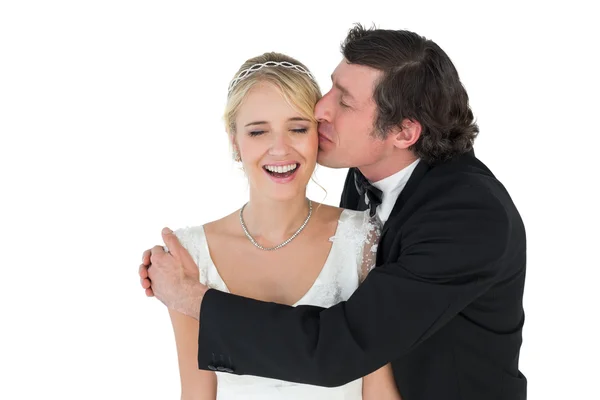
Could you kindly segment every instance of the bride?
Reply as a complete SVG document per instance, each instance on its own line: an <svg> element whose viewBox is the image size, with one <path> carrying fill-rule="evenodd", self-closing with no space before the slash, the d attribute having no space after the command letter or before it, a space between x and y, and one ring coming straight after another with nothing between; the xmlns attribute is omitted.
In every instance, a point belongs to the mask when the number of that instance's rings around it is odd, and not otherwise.
<svg viewBox="0 0 600 400"><path fill-rule="evenodd" d="M306 187L316 165L318 146L317 124L313 114L314 106L321 96L319 88L309 70L293 58L277 53L266 53L245 62L230 85L225 115L226 129L230 138L235 160L241 163L249 182L249 201L238 210L218 220L202 225L177 230L175 234L199 267L200 281L212 288L256 299L295 306L310 305L329 307L348 298L358 286L373 265L379 226L366 212L346 210L314 202L306 198ZM213 371L198 370L196 357L198 345L198 321L169 309L175 337L181 383L181 399L306 399L317 400L400 399L389 364L363 378L339 387L328 388L245 375L236 375L226 368L227 360L214 360Z"/></svg>

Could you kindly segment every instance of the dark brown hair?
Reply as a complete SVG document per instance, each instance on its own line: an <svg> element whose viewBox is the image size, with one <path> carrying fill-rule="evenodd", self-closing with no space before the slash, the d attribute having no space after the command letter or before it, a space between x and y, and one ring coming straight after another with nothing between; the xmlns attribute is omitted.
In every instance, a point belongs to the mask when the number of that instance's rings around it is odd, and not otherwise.
<svg viewBox="0 0 600 400"><path fill-rule="evenodd" d="M366 29L359 24L350 30L341 47L342 52L347 62L370 67L383 71L383 75L374 89L373 97L378 109L375 125L378 134L385 138L392 127L400 127L404 119L418 121L422 127L421 137L412 147L413 151L425 161L433 164L470 151L479 130L470 107L467 93L461 82L457 71L447 54L435 43L413 32L402 30Z"/></svg>

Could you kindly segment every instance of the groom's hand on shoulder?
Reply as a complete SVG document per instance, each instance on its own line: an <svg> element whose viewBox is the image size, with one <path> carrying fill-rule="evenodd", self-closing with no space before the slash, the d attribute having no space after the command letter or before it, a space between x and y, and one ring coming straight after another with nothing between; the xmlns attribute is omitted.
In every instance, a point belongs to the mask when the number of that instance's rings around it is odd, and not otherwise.
<svg viewBox="0 0 600 400"><path fill-rule="evenodd" d="M139 274L141 286L145 290L145 294L149 297L153 297L154 295L151 285L151 282L148 273L148 269L151 265L150 256L151 258L151 249L149 249L145 251L144 250L142 258L142 263L139 267Z"/></svg>
<svg viewBox="0 0 600 400"><path fill-rule="evenodd" d="M164 228L161 232L165 247L157 245L144 251L142 257L142 263L139 267L138 272L141 286L145 290L145 294L149 297L155 296L152 286L149 270L153 264L163 267L167 266L172 267L173 263L181 266L186 274L198 280L199 276L198 268L186 249L182 246L177 237L170 228ZM168 249L168 254L165 250Z"/></svg>
<svg viewBox="0 0 600 400"><path fill-rule="evenodd" d="M164 228L162 231L162 238L169 253L164 253L164 256L172 256L172 258L182 269L184 274L196 280L199 280L199 271L198 267L186 248L183 247L178 238L172 230L168 228Z"/></svg>
<svg viewBox="0 0 600 400"><path fill-rule="evenodd" d="M144 252L142 263L139 270L141 284L148 296L155 297L169 308L194 318L198 319L201 304L204 294L209 288L200 282L200 276L199 269L193 258L187 250L180 242L176 234L168 228L163 228L162 235L165 246L155 246L151 249Z"/></svg>
<svg viewBox="0 0 600 400"><path fill-rule="evenodd" d="M174 233L169 228L163 228L162 235L165 247L157 245L150 249L144 251L142 257L142 263L139 267L138 272L141 286L145 290L145 294L149 297L155 297L151 280L149 276L149 269L152 265L152 260L156 264L163 265L173 261L177 261L183 265L185 272L193 277L198 276L197 267L186 249L182 246ZM162 250L169 249L169 254ZM160 257L163 253L166 257Z"/></svg>

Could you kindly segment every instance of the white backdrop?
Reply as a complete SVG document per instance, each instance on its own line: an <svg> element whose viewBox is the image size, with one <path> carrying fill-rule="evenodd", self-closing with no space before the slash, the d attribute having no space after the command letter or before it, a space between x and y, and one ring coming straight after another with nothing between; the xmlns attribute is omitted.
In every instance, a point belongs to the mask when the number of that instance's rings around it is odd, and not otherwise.
<svg viewBox="0 0 600 400"><path fill-rule="evenodd" d="M483 2L373 1L217 2L210 4L188 1L0 1L0 172L1 176L0 399L60 398L65 399L179 399L179 381L173 335L166 310L157 300L145 298L136 274L142 251L160 242L160 228L200 224L222 216L241 206L247 197L245 178L232 162L221 118L228 83L242 61L266 51L281 51L299 59L312 69L325 93L330 87L329 75L340 60L339 44L354 21L386 28L413 30L436 41L453 59L467 89L481 129L475 151L507 187L524 218L528 234L528 272L525 297L526 319L520 367L529 380L529 399L597 399L600 351L598 268L598 151L598 32L590 7L582 2ZM337 206L346 170L317 169L317 180L328 192L311 185L310 197Z"/></svg>

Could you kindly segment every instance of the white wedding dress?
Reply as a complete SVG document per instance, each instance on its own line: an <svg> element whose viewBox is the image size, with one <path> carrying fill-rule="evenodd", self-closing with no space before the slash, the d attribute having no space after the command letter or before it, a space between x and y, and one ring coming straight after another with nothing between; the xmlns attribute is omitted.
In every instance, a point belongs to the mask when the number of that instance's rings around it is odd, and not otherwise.
<svg viewBox="0 0 600 400"><path fill-rule="evenodd" d="M369 218L368 211L342 210L335 234L331 237L332 247L324 265L317 279L306 293L294 306L303 305L315 305L327 308L349 298L375 263L376 245L380 232L380 224ZM248 375L238 375L221 372L215 372L217 376L217 400L228 400L239 399L250 400L259 399L263 400L296 399L323 400L362 400L362 378L339 387L328 388ZM197 226L181 229L175 232L181 243L188 251L199 267L201 282L212 288L225 292L229 291L211 259L203 227Z"/></svg>

